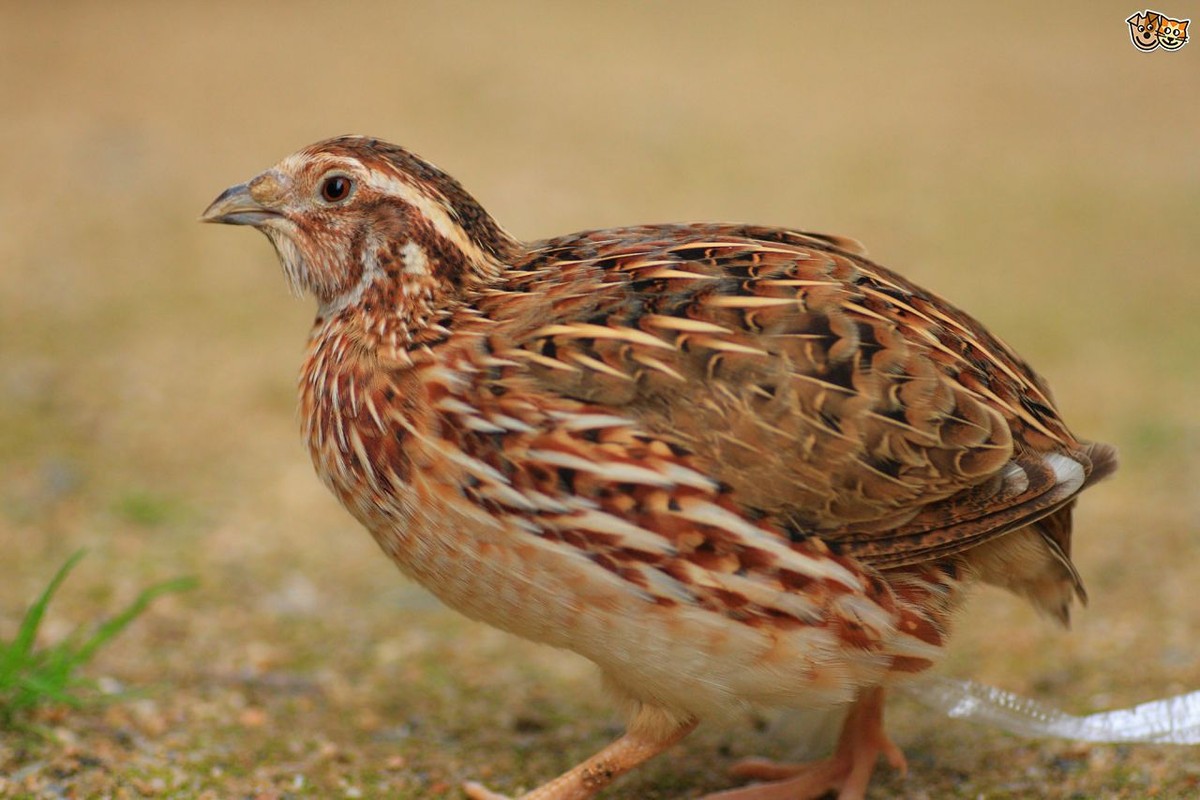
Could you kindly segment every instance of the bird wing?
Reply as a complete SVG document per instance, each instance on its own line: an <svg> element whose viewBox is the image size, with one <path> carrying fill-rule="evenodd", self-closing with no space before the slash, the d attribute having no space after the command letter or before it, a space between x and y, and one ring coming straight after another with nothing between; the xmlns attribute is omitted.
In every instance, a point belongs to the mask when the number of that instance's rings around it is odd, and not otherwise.
<svg viewBox="0 0 1200 800"><path fill-rule="evenodd" d="M587 232L536 243L527 258L513 265L498 288L487 289L472 302L501 327L502 356L523 365L498 381L531 382L537 390L636 420L642 430L687 453L701 471L729 489L742 509L774 517L797 538L813 534L833 548L881 567L908 564L951 553L1040 519L1064 505L1088 482L1113 468L1111 450L1075 440L1062 421L1043 382L1015 353L964 312L866 258L856 241L751 225L655 226Z"/></svg>

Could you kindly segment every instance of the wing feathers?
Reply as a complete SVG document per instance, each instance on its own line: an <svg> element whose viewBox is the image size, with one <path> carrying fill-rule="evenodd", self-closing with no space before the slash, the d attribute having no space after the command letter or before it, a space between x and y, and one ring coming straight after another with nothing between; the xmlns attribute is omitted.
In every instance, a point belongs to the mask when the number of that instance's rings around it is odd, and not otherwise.
<svg viewBox="0 0 1200 800"><path fill-rule="evenodd" d="M957 553L1061 511L1084 486L1111 472L1116 462L1110 447L1080 443L1060 420L1042 380L1010 348L954 306L863 257L862 247L850 240L796 231L737 225L690 225L586 232L536 244L526 262L514 265L502 290L479 299L485 316L501 325L512 352L497 352L544 392L619 413L648 435L672 442L690 455L689 467L718 481L741 507L778 519L789 529L826 540L838 551L884 569ZM607 477L638 483L650 478L620 464ZM1049 540L1069 565L1069 532Z"/></svg>

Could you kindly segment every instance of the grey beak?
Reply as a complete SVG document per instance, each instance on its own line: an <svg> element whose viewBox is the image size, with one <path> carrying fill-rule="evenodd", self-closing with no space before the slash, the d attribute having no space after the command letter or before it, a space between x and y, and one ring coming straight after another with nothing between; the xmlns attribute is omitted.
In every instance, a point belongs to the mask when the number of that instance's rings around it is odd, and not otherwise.
<svg viewBox="0 0 1200 800"><path fill-rule="evenodd" d="M201 222L220 223L238 225L258 225L270 218L280 216L275 212L266 208L252 197L249 183L243 183L231 187L221 193L204 212L200 218Z"/></svg>

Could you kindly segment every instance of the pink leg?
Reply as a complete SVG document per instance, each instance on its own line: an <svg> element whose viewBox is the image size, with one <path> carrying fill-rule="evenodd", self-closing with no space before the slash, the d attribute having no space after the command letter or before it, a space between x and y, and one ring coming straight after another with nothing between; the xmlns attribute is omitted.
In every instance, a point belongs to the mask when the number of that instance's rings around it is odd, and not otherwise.
<svg viewBox="0 0 1200 800"><path fill-rule="evenodd" d="M851 709L844 723L834 754L828 759L808 764L778 764L758 759L743 761L733 768L735 776L770 782L708 795L703 800L814 800L831 791L837 791L839 800L862 800L879 755L884 755L892 766L904 774L908 770L903 754L887 737L882 725L884 689L876 687L863 693Z"/></svg>
<svg viewBox="0 0 1200 800"><path fill-rule="evenodd" d="M618 777L665 750L682 739L696 727L695 720L663 730L660 713L637 717L625 735L585 761L560 776L522 796L519 800L588 800ZM464 785L464 791L473 800L510 800L504 796L490 791L478 783L471 782Z"/></svg>

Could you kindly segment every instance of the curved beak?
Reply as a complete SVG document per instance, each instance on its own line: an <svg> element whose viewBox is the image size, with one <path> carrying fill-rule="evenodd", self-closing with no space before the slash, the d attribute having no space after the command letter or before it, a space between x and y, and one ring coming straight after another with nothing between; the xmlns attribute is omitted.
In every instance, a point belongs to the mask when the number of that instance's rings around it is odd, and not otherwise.
<svg viewBox="0 0 1200 800"><path fill-rule="evenodd" d="M232 186L220 194L203 213L199 221L203 222L239 225L258 225L274 217L279 217L278 213L267 208L254 198L251 193L251 186L249 182Z"/></svg>

